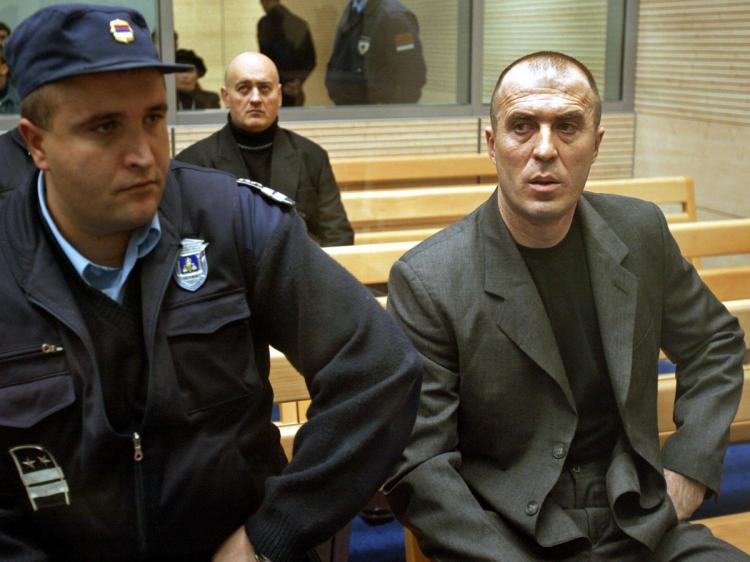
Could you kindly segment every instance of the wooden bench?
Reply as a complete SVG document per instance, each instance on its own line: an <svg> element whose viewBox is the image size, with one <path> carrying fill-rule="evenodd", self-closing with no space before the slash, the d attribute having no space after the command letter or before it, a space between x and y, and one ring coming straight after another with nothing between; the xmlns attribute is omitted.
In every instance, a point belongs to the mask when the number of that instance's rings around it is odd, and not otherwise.
<svg viewBox="0 0 750 562"><path fill-rule="evenodd" d="M353 189L370 189L378 187L399 187L428 183L433 184L451 184L488 181L494 181L497 175L496 169L485 152L477 153L403 156L339 159L332 159L331 164L338 184L342 191Z"/></svg>
<svg viewBox="0 0 750 562"><path fill-rule="evenodd" d="M421 240L470 213L484 202L495 189L495 183L389 189L376 189L342 192L342 201L355 232L355 244L365 244L415 240ZM696 220L696 206L693 181L689 176L590 181L585 188L596 192L631 196L651 201L662 206L669 223L690 222Z"/></svg>
<svg viewBox="0 0 750 562"><path fill-rule="evenodd" d="M683 255L688 259L743 255L750 256L750 219L735 219L731 220L709 221L671 225L670 229L678 244ZM739 265L719 267L709 267L705 265L707 260L702 259L703 267L698 268L702 278L720 300L725 301L750 298L750 265Z"/></svg>

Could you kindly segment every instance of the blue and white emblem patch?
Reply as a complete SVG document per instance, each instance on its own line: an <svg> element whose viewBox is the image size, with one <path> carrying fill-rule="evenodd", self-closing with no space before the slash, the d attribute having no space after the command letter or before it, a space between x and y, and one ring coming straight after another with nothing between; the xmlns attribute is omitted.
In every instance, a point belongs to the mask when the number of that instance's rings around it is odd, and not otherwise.
<svg viewBox="0 0 750 562"><path fill-rule="evenodd" d="M203 285L207 277L208 271L208 265L206 257L206 249L208 245L204 240L196 239L183 239L181 242L181 248L179 257L174 274L174 278L177 284L182 288L189 291L195 291Z"/></svg>
<svg viewBox="0 0 750 562"><path fill-rule="evenodd" d="M9 453L13 460L25 489L33 510L37 511L41 508L47 508L70 505L69 489L62 470L51 452L39 445L21 445L10 449Z"/></svg>

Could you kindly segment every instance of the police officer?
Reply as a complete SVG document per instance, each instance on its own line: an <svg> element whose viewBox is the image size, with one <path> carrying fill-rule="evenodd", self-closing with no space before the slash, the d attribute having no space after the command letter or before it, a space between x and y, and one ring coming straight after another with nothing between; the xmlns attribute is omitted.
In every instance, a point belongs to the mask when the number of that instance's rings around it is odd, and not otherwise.
<svg viewBox="0 0 750 562"><path fill-rule="evenodd" d="M0 480L0 557L3 561L86 560L208 561L245 560L298 561L353 516L380 484L403 449L413 422L420 372L410 344L364 288L312 243L287 197L221 172L170 161L164 74L183 68L159 61L142 14L128 8L70 4L44 8L19 25L6 45L23 101L19 127L39 172L0 201ZM298 434L293 461L287 466L271 416L273 396L269 381L269 344L284 352L304 376L313 397L309 418Z"/></svg>
<svg viewBox="0 0 750 562"><path fill-rule="evenodd" d="M351 0L347 6L338 25L334 46L327 68L326 85L330 97L336 105L352 104L415 103L419 100L426 78L426 69L416 16L398 0Z"/></svg>

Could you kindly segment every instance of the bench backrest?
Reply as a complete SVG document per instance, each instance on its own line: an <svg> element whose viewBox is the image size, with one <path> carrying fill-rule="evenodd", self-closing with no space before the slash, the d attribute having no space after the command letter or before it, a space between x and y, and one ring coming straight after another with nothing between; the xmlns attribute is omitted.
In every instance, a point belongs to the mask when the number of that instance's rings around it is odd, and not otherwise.
<svg viewBox="0 0 750 562"><path fill-rule="evenodd" d="M378 189L342 192L342 201L355 232L355 244L366 244L424 239L438 230L467 215L487 200L495 188L494 183L390 189ZM696 207L693 181L688 176L589 181L586 189L596 192L630 196L652 201L662 206L669 223L696 221Z"/></svg>
<svg viewBox="0 0 750 562"><path fill-rule="evenodd" d="M750 219L729 220L671 224L670 228L686 258L693 260L700 257L721 256L736 254L750 254ZM375 284L386 283L392 264L404 253L419 243L418 240L326 248L325 251L340 263L364 284ZM750 266L738 266L726 267L704 267L699 269L701 276L720 300L734 300L750 297Z"/></svg>
<svg viewBox="0 0 750 562"><path fill-rule="evenodd" d="M336 159L332 159L331 163L337 182L342 190L401 186L424 182L457 184L470 182L493 181L497 174L494 166L485 153L468 153L466 154L452 154Z"/></svg>

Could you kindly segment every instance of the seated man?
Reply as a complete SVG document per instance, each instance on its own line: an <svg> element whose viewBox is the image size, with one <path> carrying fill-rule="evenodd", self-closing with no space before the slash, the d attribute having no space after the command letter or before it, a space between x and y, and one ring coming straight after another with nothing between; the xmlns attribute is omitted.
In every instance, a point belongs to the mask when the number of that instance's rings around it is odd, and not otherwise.
<svg viewBox="0 0 750 562"><path fill-rule="evenodd" d="M220 108L219 97L216 93L202 89L198 80L206 74L206 69L203 59L192 50L184 49L177 49L175 56L176 63L190 65L187 69L176 73L175 78L177 97L177 109L181 111Z"/></svg>
<svg viewBox="0 0 750 562"><path fill-rule="evenodd" d="M491 100L491 128L486 131L487 150L497 169L498 188L488 201L466 218L417 246L394 265L389 285L389 307L423 356L424 376L419 413L412 438L386 490L395 513L415 534L422 549L434 561L610 560L615 562L658 560L749 560L743 553L714 538L706 527L685 522L707 495L717 494L730 425L742 393L743 330L682 257L659 208L641 200L583 192L605 130L600 125L601 103L592 74L580 62L560 53L540 52L519 59L501 73ZM657 422L657 364L661 347L677 365L676 431L660 450Z"/></svg>
<svg viewBox="0 0 750 562"><path fill-rule="evenodd" d="M184 68L159 61L143 16L130 8L60 3L36 12L15 29L6 45L22 99L20 129L39 172L0 199L0 556L3 561L248 561L299 562L353 516L385 479L408 439L416 411L420 373L418 359L405 335L363 287L311 241L290 203L267 188L241 187L232 175L169 160L165 74ZM312 397L308 421L297 434L294 457L288 465L271 417L273 392L269 379L269 344L284 353L304 377Z"/></svg>
<svg viewBox="0 0 750 562"><path fill-rule="evenodd" d="M20 100L17 92L11 81L10 69L6 61L4 50L4 46L0 43L0 114L18 114L20 106Z"/></svg>
<svg viewBox="0 0 750 562"><path fill-rule="evenodd" d="M282 97L278 73L272 61L265 55L247 52L236 56L225 71L225 83L221 90L222 101L229 109L228 123L222 129L182 151L176 158L197 165L219 169L271 186L293 199L298 213L306 222L310 236L322 246L348 245L353 243L353 232L345 213L327 154L319 145L293 132L278 126L278 114Z"/></svg>

